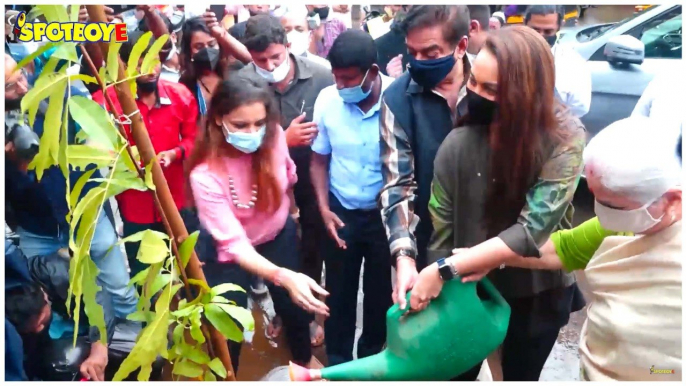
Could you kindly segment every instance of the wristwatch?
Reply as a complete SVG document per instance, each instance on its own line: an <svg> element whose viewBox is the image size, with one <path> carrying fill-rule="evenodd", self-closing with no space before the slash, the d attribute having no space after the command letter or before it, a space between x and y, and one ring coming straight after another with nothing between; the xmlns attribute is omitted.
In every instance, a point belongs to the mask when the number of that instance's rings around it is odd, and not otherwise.
<svg viewBox="0 0 686 386"><path fill-rule="evenodd" d="M442 280L445 282L452 280L459 275L453 265L447 262L445 258L440 258L437 262L439 274Z"/></svg>
<svg viewBox="0 0 686 386"><path fill-rule="evenodd" d="M398 249L394 254L395 261L402 257L408 257L412 259L416 259L415 253L412 250L408 249Z"/></svg>

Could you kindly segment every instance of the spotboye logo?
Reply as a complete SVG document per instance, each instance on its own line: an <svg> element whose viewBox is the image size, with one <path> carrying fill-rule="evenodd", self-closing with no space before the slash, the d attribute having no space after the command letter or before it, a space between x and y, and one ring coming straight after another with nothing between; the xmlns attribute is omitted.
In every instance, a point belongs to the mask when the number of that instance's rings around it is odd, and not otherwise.
<svg viewBox="0 0 686 386"><path fill-rule="evenodd" d="M75 22L62 23L54 22L49 23L39 22L27 22L26 17L26 12L21 12L16 17L12 32L18 41L23 42L39 42L44 40L44 38L51 42L71 42L78 43L101 42L124 42L128 40L127 31L127 27L125 23L99 23L91 22L87 23Z"/></svg>

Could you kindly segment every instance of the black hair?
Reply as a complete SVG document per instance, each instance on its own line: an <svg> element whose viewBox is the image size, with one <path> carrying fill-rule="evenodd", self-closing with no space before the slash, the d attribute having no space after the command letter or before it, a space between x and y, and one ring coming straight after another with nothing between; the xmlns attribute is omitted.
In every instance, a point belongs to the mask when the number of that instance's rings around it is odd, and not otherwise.
<svg viewBox="0 0 686 386"><path fill-rule="evenodd" d="M506 23L505 19L502 17L498 15L492 15L492 17L496 18L499 22L502 28Z"/></svg>
<svg viewBox="0 0 686 386"><path fill-rule="evenodd" d="M39 284L35 283L27 283L20 286L14 287L5 291L5 316L20 333L28 333L33 328L32 323L35 322L35 318L39 317L44 308L47 304L44 294Z"/></svg>
<svg viewBox="0 0 686 386"><path fill-rule="evenodd" d="M157 10L154 11L162 18L167 30L167 33L172 34L173 32L173 26L170 19L165 15ZM146 32L150 31L145 18L139 22L137 29L141 31Z"/></svg>
<svg viewBox="0 0 686 386"><path fill-rule="evenodd" d="M135 30L128 33L128 40L122 44L119 53L122 60L126 63L128 63L130 57L133 49L136 44L144 34L146 32ZM154 36L149 39L148 45L141 54L141 58L145 57L148 51L153 44L155 40Z"/></svg>
<svg viewBox="0 0 686 386"><path fill-rule="evenodd" d="M469 9L464 5L421 5L417 6L413 6L408 12L401 26L406 35L413 29L430 27L439 24L443 24L443 35L445 40L452 46L456 46L464 36L468 36L470 20Z"/></svg>
<svg viewBox="0 0 686 386"><path fill-rule="evenodd" d="M468 5L469 12L470 16L470 20L475 20L479 22L481 29L485 31L489 29L489 22L491 15L490 6L486 5Z"/></svg>
<svg viewBox="0 0 686 386"><path fill-rule="evenodd" d="M250 17L247 21L245 33L242 42L249 51L258 52L264 52L272 44L276 44L287 45L287 40L286 33L278 18L267 14L262 14Z"/></svg>
<svg viewBox="0 0 686 386"><path fill-rule="evenodd" d="M562 6L556 5L549 5L537 4L535 5L531 5L526 8L524 20L525 26L530 20L533 14L534 15L544 16L552 14L558 14L558 28L562 26L562 22L564 18L564 11Z"/></svg>
<svg viewBox="0 0 686 386"><path fill-rule="evenodd" d="M197 32L201 32L211 36L211 33L202 17L193 17L185 22L182 28L181 35L180 53L181 75L178 83L184 84L189 90L195 90L197 80L200 74L196 74L192 61L192 52L191 47L192 35ZM223 69L218 65L215 71L219 76L223 78ZM219 46L221 57L225 56L222 51L221 44ZM197 96L194 91L193 93L197 101Z"/></svg>
<svg viewBox="0 0 686 386"><path fill-rule="evenodd" d="M361 30L356 30L350 29L339 35L335 40L328 54L328 60L330 61L332 68L337 69L355 67L359 68L363 72L369 70L373 65L378 63L378 58L376 45L373 38L367 33Z"/></svg>
<svg viewBox="0 0 686 386"><path fill-rule="evenodd" d="M677 154L679 158L680 162L684 162L682 160L682 135L680 135L677 146Z"/></svg>

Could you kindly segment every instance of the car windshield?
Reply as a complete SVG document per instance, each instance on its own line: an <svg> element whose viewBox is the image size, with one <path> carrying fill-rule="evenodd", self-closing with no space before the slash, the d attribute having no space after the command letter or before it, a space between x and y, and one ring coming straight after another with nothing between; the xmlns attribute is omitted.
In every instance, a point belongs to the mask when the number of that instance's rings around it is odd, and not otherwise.
<svg viewBox="0 0 686 386"><path fill-rule="evenodd" d="M633 15L622 20L616 23L606 25L601 27L597 29L593 29L589 34L586 39L589 40L593 40L600 37L609 32L629 22L642 15L648 11L653 9L655 6L650 6L639 12L634 13Z"/></svg>

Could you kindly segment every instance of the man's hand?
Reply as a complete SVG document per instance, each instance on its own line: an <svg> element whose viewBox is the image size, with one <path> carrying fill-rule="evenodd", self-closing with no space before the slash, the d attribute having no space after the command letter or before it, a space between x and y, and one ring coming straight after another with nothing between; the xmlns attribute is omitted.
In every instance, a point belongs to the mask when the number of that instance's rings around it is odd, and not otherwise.
<svg viewBox="0 0 686 386"><path fill-rule="evenodd" d="M78 21L82 23L88 22L89 21L89 17L88 12L85 5L81 5L79 10ZM112 22L114 19L114 11L111 7L104 6L103 8L105 12L107 19L108 22Z"/></svg>
<svg viewBox="0 0 686 386"><path fill-rule="evenodd" d="M159 153L157 156L158 160L163 168L167 167L171 164L176 161L177 155L176 151L174 150L167 150L169 151L164 151Z"/></svg>
<svg viewBox="0 0 686 386"><path fill-rule="evenodd" d="M432 300L439 296L444 283L440 276L438 269L438 265L435 263L425 267L418 276L412 291L410 301L410 306L413 311L420 311L426 308Z"/></svg>
<svg viewBox="0 0 686 386"><path fill-rule="evenodd" d="M285 133L288 147L307 146L311 145L313 140L317 137L318 130L314 122L303 122L307 114L304 113L292 120Z"/></svg>
<svg viewBox="0 0 686 386"><path fill-rule="evenodd" d="M393 302L399 304L401 309L406 309L407 305L407 301L406 296L407 292L413 288L418 276L418 274L415 261L409 257L403 257L397 261L396 268L396 285L392 295Z"/></svg>
<svg viewBox="0 0 686 386"><path fill-rule="evenodd" d="M108 356L107 347L100 342L92 343L90 356L84 361L80 367L80 371L82 376L92 381L102 382L105 381L105 369L108 363Z"/></svg>
<svg viewBox="0 0 686 386"><path fill-rule="evenodd" d="M14 146L13 142L9 141L11 142L6 143L5 148L6 159L13 161L19 170L24 173L27 173L28 169L28 165L30 164L31 160L24 160L17 156Z"/></svg>
<svg viewBox="0 0 686 386"><path fill-rule="evenodd" d="M403 54L400 54L389 61L386 70L389 77L396 78L400 77L403 74L404 70L402 63Z"/></svg>
<svg viewBox="0 0 686 386"><path fill-rule="evenodd" d="M345 241L339 238L337 230L345 226L338 216L330 210L326 209L321 210L324 224L329 235L337 244L338 248L345 249L347 248Z"/></svg>
<svg viewBox="0 0 686 386"><path fill-rule="evenodd" d="M140 10L146 13L146 14L149 13L153 12L154 8L154 6L150 5L137 5L136 8L136 10Z"/></svg>

